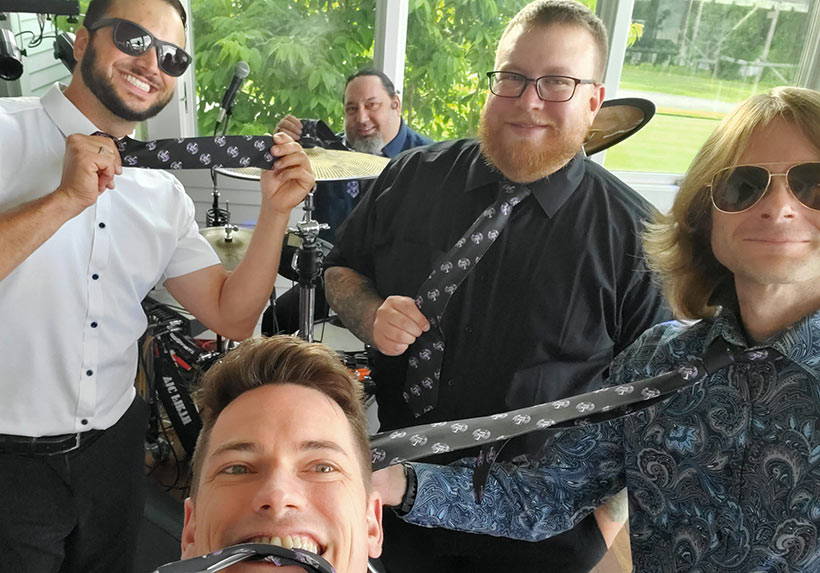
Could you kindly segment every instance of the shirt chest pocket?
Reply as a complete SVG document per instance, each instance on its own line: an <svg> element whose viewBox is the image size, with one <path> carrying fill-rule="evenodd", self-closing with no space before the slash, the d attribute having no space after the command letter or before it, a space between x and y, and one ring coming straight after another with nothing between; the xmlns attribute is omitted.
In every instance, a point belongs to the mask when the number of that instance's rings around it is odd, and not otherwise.
<svg viewBox="0 0 820 573"><path fill-rule="evenodd" d="M375 267L375 279L380 291L383 296L400 295L415 297L421 285L430 273L434 264L443 253L438 249L431 246L428 242L396 238L392 242L376 246Z"/></svg>

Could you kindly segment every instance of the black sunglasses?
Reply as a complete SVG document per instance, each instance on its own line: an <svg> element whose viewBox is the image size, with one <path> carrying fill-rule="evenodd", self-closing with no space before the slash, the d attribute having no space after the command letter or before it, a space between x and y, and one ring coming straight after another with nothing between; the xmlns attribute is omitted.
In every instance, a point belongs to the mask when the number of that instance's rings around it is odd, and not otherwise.
<svg viewBox="0 0 820 573"><path fill-rule="evenodd" d="M131 56L140 56L153 46L156 48L158 67L169 76L177 77L182 75L190 64L192 59L190 55L177 45L157 39L156 37L139 25L128 20L117 18L104 18L86 27L91 32L107 26L113 26L112 40L115 46L122 52Z"/></svg>
<svg viewBox="0 0 820 573"><path fill-rule="evenodd" d="M710 187L712 202L718 210L729 213L738 213L752 208L765 194L769 188L772 177L785 175L788 189L800 203L813 210L820 210L820 162L805 162L790 166L785 172L775 173L760 165L740 165L728 167L720 170L713 176Z"/></svg>

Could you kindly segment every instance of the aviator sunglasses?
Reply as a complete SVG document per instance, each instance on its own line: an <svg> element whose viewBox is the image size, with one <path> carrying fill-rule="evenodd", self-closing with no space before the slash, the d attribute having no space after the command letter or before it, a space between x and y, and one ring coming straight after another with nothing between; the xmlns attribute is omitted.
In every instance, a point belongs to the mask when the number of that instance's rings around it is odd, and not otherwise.
<svg viewBox="0 0 820 573"><path fill-rule="evenodd" d="M139 25L128 20L117 18L104 18L86 27L91 32L107 26L113 26L112 40L115 46L122 52L131 56L139 56L143 54L153 46L156 50L158 66L163 72L170 76L177 77L183 74L191 62L191 56L177 45L157 39L149 32Z"/></svg>
<svg viewBox="0 0 820 573"><path fill-rule="evenodd" d="M728 213L738 213L748 210L760 201L770 187L772 178L776 176L785 176L789 191L801 203L812 210L820 210L820 162L805 162L793 165L784 172L775 173L760 165L736 165L719 170L713 177L709 186L713 204L720 211Z"/></svg>

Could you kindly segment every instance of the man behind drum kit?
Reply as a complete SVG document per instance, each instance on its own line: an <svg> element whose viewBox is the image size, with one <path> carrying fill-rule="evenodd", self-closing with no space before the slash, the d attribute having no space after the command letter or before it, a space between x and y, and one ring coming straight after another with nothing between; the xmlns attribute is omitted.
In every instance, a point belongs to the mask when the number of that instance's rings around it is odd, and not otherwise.
<svg viewBox="0 0 820 573"><path fill-rule="evenodd" d="M182 537L182 557L190 558L242 543L270 544L320 555L340 573L366 572L368 557L378 557L382 549L381 501L378 493L371 489L370 457L361 389L333 352L326 347L287 336L246 340L210 370L202 381L202 410L203 426L193 460L193 474L190 498L185 501L185 521ZM231 571L251 570L254 564L236 565Z"/></svg>
<svg viewBox="0 0 820 573"><path fill-rule="evenodd" d="M401 99L392 82L386 74L378 70L366 68L358 71L347 78L344 95L344 124L343 143L357 152L392 158L406 150L432 143L431 139L411 129L401 117ZM335 242L336 231L357 204L364 190L364 180L319 181L314 199L315 207L313 217L320 222L328 224L330 228L320 231L320 238L331 243ZM294 332L299 328L298 315L299 303L297 289L291 289L276 300L275 312L272 307L265 311L262 324L262 333L269 334L275 332ZM309 131L306 125L299 119L291 115L287 115L278 122L276 130L285 133L298 142ZM327 318L328 310L323 288L316 288L316 318Z"/></svg>

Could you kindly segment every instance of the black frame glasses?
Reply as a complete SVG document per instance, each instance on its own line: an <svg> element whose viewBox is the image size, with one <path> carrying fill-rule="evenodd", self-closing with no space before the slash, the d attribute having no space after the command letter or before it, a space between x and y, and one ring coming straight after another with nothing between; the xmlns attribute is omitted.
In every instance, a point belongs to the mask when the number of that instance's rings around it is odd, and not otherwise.
<svg viewBox="0 0 820 573"><path fill-rule="evenodd" d="M115 46L122 52L131 56L139 56L145 53L153 46L156 50L158 67L166 74L173 77L179 77L186 71L192 60L191 56L182 48L172 43L160 40L140 25L129 20L118 18L104 18L86 27L90 31L95 31L107 26L113 26L112 35L112 40Z"/></svg>
<svg viewBox="0 0 820 573"><path fill-rule="evenodd" d="M488 78L490 92L499 97L512 98L519 98L525 91L529 83L534 83L538 97L543 101L556 102L565 102L571 100L575 93L579 84L599 84L595 80L575 78L571 76L557 75L547 75L536 78L530 78L520 73L507 71L491 71L486 74ZM570 90L568 96L566 90Z"/></svg>
<svg viewBox="0 0 820 573"><path fill-rule="evenodd" d="M713 176L709 186L712 203L717 210L726 213L742 213L754 207L766 194L770 188L773 176L785 176L788 190L800 203L808 208L816 211L820 210L820 161L809 161L792 164L783 172L772 172L764 165L773 165L773 163L733 165L717 171Z"/></svg>

